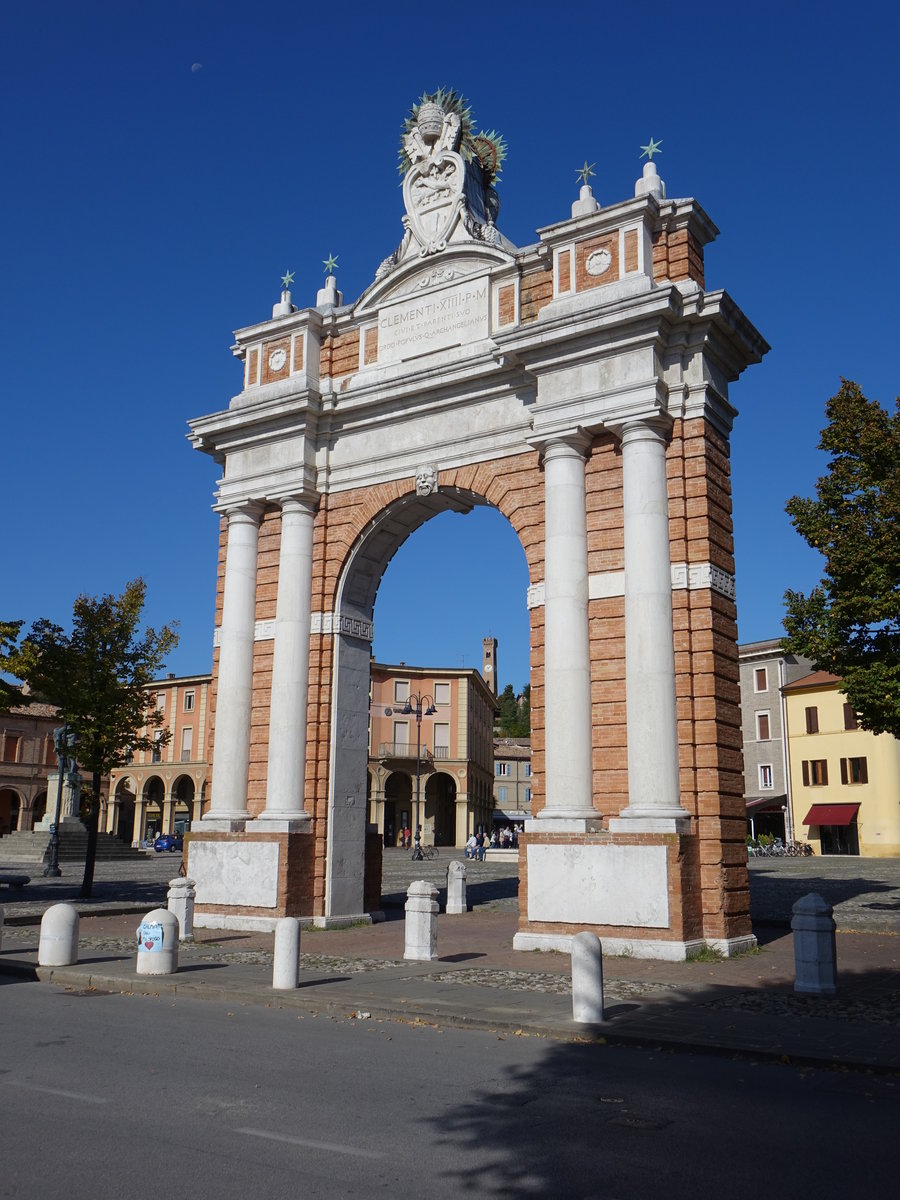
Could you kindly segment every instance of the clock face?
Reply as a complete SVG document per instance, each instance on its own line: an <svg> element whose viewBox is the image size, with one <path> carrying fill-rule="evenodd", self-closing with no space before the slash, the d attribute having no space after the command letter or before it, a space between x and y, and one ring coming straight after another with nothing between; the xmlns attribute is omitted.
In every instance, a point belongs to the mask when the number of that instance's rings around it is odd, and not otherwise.
<svg viewBox="0 0 900 1200"><path fill-rule="evenodd" d="M270 370L275 371L279 371L285 366L287 355L283 347L275 350L270 354L268 362Z"/></svg>

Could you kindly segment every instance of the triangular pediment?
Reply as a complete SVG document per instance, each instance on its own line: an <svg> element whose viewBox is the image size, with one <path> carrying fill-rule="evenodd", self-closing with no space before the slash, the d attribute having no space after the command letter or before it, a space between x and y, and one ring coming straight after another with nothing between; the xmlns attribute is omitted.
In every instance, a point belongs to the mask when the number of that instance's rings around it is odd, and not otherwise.
<svg viewBox="0 0 900 1200"><path fill-rule="evenodd" d="M354 307L354 312L361 315L407 297L426 294L450 284L458 284L467 278L485 274L495 267L513 263L513 257L498 248L468 244L455 252L450 248L442 254L412 261L407 260L373 283L361 296Z"/></svg>

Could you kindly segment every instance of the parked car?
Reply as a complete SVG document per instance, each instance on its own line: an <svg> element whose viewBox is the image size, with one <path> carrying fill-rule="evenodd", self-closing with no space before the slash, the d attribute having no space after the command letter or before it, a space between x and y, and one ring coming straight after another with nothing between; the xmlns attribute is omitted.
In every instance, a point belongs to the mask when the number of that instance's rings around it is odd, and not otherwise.
<svg viewBox="0 0 900 1200"><path fill-rule="evenodd" d="M174 852L181 852L183 849L183 840L181 835L177 834L161 834L155 840L153 844L154 850L158 853L165 851Z"/></svg>

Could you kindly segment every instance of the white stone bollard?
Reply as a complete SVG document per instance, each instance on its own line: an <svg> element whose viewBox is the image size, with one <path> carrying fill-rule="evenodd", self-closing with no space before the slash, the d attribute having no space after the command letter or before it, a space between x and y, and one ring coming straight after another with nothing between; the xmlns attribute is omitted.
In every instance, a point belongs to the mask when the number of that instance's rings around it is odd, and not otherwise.
<svg viewBox="0 0 900 1200"><path fill-rule="evenodd" d="M585 931L572 937L571 961L573 1016L575 1022L592 1024L602 1022L604 1018L602 965L602 945L598 935Z"/></svg>
<svg viewBox="0 0 900 1200"><path fill-rule="evenodd" d="M832 916L833 910L820 894L810 893L794 903L791 926L793 934L795 963L795 992L813 994L834 994L836 990L836 926Z"/></svg>
<svg viewBox="0 0 900 1200"><path fill-rule="evenodd" d="M298 988L299 979L300 923L296 918L286 917L278 920L275 927L273 978L273 989L285 990Z"/></svg>
<svg viewBox="0 0 900 1200"><path fill-rule="evenodd" d="M2 905L0 905L0 949L2 949L2 941L4 922L4 909Z"/></svg>
<svg viewBox="0 0 900 1200"><path fill-rule="evenodd" d="M466 884L467 872L466 864L458 860L453 860L448 864L447 881L447 894L446 913L451 914L463 914L467 912Z"/></svg>
<svg viewBox="0 0 900 1200"><path fill-rule="evenodd" d="M45 910L41 923L38 957L39 966L63 966L76 964L78 957L79 914L71 904L59 903Z"/></svg>
<svg viewBox="0 0 900 1200"><path fill-rule="evenodd" d="M196 893L195 881L188 877L183 878L179 877L170 881L167 897L167 908L178 919L179 933L179 940L184 941L193 941L193 931L194 909Z"/></svg>
<svg viewBox="0 0 900 1200"><path fill-rule="evenodd" d="M162 975L176 973L178 964L179 927L177 917L166 909L157 908L147 913L137 928L138 948L136 966L136 973L140 975Z"/></svg>
<svg viewBox="0 0 900 1200"><path fill-rule="evenodd" d="M405 910L405 942L404 959L429 961L437 958L437 940L438 888L426 881L422 880L411 883L408 889Z"/></svg>

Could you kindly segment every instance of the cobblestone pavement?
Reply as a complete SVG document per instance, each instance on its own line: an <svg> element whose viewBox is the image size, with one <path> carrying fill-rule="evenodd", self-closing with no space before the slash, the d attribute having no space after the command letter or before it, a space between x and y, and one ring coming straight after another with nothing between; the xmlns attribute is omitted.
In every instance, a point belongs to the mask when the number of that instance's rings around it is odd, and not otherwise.
<svg viewBox="0 0 900 1200"><path fill-rule="evenodd" d="M789 924L795 900L810 892L819 892L833 907L838 930L900 934L900 860L845 857L750 859L751 914L756 924ZM65 900L101 913L106 908L165 906L168 881L177 874L178 856L148 854L140 860L97 863L92 901L77 901L83 870L79 864L62 863L63 877L45 880L35 864L23 865L22 870L32 881L22 890L0 888L0 901L6 909L7 921L39 917L50 904ZM408 851L386 849L383 862L383 906L388 915L401 915L409 883L422 878L444 890L448 863L454 858L462 858L462 851L441 848L438 859L412 862ZM466 859L468 903L477 911L516 912L518 908L518 863L490 857L484 863ZM6 871L18 870L13 864Z"/></svg>

